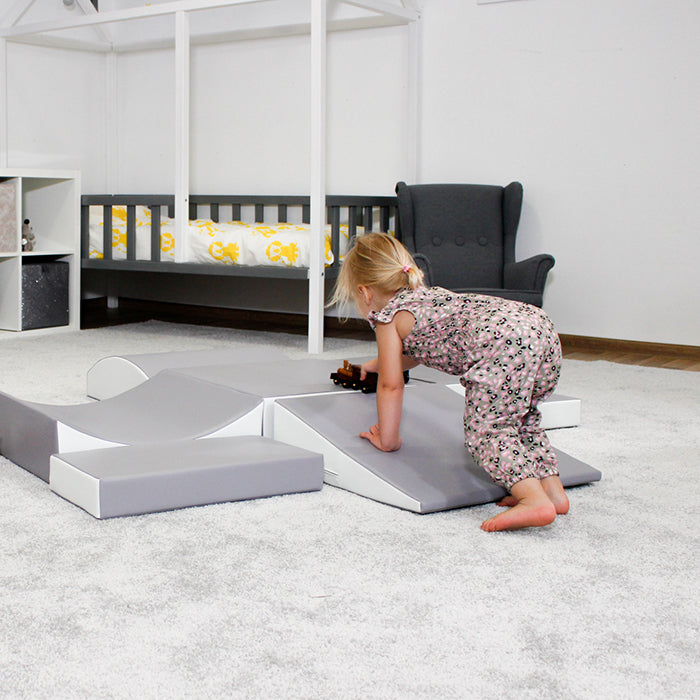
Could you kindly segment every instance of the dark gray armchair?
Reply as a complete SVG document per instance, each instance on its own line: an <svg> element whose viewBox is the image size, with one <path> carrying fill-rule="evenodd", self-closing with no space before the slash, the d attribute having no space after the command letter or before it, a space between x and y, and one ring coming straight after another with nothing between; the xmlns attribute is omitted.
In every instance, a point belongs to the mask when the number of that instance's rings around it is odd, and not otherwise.
<svg viewBox="0 0 700 700"><path fill-rule="evenodd" d="M551 255L542 254L515 263L515 240L521 212L523 189L519 182L513 182L505 187L487 185L447 184L407 185L400 181L396 187L399 204L399 236L426 274L428 285L443 287L458 292L471 292L498 296L542 306L546 276L556 262Z"/></svg>

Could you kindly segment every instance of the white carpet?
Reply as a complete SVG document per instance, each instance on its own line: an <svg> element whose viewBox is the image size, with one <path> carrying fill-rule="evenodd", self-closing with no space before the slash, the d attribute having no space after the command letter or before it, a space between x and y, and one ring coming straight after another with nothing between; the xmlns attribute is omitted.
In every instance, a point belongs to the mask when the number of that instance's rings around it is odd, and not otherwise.
<svg viewBox="0 0 700 700"><path fill-rule="evenodd" d="M602 482L569 491L572 511L547 528L510 533L482 533L478 524L498 509L492 505L421 516L382 505L327 486L320 492L99 522L53 493L45 483L0 457L0 698L695 698L698 685L698 497L700 373L566 360L559 392L583 398L583 425L549 433L554 444L602 470ZM218 348L247 343L281 346L293 357L305 357L305 337L153 323L44 336L0 335L0 390L31 400L67 404L85 401L85 375L94 361L111 354ZM325 356L341 358L371 353L370 343L328 340Z"/></svg>

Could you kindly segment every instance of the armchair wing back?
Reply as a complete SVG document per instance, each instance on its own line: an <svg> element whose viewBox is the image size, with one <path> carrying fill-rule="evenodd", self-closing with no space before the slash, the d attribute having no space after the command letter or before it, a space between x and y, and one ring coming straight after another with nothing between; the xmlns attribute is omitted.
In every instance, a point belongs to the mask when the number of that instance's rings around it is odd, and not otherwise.
<svg viewBox="0 0 700 700"><path fill-rule="evenodd" d="M427 274L429 284L441 286L455 291L489 294L528 302L540 306L547 274L554 264L552 255L542 255L515 263L515 242L522 204L523 188L519 182L513 182L505 187L489 185L445 184L408 185L400 181L396 187L399 204L399 236Z"/></svg>

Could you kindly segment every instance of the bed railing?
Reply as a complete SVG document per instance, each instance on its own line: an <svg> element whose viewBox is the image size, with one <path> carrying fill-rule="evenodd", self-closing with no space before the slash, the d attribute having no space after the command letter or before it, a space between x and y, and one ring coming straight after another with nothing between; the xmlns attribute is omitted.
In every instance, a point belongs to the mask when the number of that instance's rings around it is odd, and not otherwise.
<svg viewBox="0 0 700 700"><path fill-rule="evenodd" d="M174 195L83 195L81 199L81 232L82 264L83 268L176 272L199 274L238 275L307 278L307 268L278 268L270 266L216 265L167 261L161 260L161 216L164 209L169 217L174 217ZM189 219L210 219L216 222L223 220L263 223L310 223L310 200L309 196L231 195L191 195L189 199ZM398 199L392 196L329 195L326 199L327 222L331 227L331 248L334 263L326 267L326 275L332 277L336 275L340 265L340 224L347 224L350 243L355 236L357 228L363 226L365 230L396 231ZM138 260L136 254L136 206L149 206L151 217L150 260ZM112 257L112 210L114 206L126 206L126 259L116 260ZM90 206L103 206L103 258L89 258L89 226Z"/></svg>

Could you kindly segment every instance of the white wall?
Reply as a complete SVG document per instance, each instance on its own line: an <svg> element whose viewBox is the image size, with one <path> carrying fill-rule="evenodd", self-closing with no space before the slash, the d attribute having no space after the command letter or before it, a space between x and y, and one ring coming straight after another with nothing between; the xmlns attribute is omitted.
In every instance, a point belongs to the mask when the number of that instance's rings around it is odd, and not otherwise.
<svg viewBox="0 0 700 700"><path fill-rule="evenodd" d="M519 258L539 252L552 252L557 261L545 294L545 305L564 334L700 345L700 276L696 270L700 249L700 154L698 146L700 44L697 40L700 4L694 0L535 0L479 5L473 0L426 0L423 15L423 74L421 180L502 183L517 179L524 184L525 203L519 236Z"/></svg>
<svg viewBox="0 0 700 700"><path fill-rule="evenodd" d="M7 166L15 168L55 168L80 170L84 179L91 183L99 183L103 188L105 181L105 161L103 157L105 139L104 116L104 57L86 53L29 46L7 42L8 143Z"/></svg>
<svg viewBox="0 0 700 700"><path fill-rule="evenodd" d="M700 5L696 0L531 0L478 4L475 0L424 0L422 26L419 182L524 183L525 199L517 257L548 251L558 259L545 294L545 305L562 333L624 339L700 345L699 286L695 265L699 251L698 65L700 57L696 39ZM192 188L194 192L258 191L262 193L304 193L308 187L308 39L291 38L192 48ZM396 181L407 177L406 29L386 29L334 35L329 38L329 192L390 194ZM104 122L105 56L8 44L9 167L66 167L82 169L85 192L100 192L107 187L108 150ZM118 58L118 169L110 177L121 191L173 191L172 51L155 51Z"/></svg>
<svg viewBox="0 0 700 700"><path fill-rule="evenodd" d="M308 35L191 47L191 140L190 179L192 193L306 194L309 190L310 48ZM406 28L388 28L328 35L328 157L327 188L330 193L355 194L392 194L394 183L403 177L407 166L406 119L396 113L406 109ZM119 138L118 181L121 191L164 192L174 189L174 119L167 109L173 105L174 75L172 50L117 55L117 69L119 92Z"/></svg>

